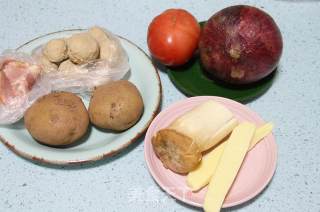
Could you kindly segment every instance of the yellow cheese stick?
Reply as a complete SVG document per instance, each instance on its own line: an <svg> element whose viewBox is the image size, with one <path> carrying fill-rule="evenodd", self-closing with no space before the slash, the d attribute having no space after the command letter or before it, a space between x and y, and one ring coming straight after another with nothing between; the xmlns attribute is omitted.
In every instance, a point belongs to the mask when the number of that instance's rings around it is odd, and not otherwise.
<svg viewBox="0 0 320 212"><path fill-rule="evenodd" d="M233 131L230 137L226 142L225 147L216 170L213 175L210 181L204 204L204 210L207 212L219 212L221 208L225 198L239 170L252 141L256 128L254 124L245 122L238 125Z"/></svg>
<svg viewBox="0 0 320 212"><path fill-rule="evenodd" d="M223 143L222 143L204 156L201 161L198 167L187 175L187 184L191 189L192 191L196 191L202 188L208 184L219 162L219 160L223 152L225 146L225 142ZM273 126L271 123L267 123L260 127L255 131L254 137L250 145L250 149L251 149L260 141L267 135L272 131Z"/></svg>
<svg viewBox="0 0 320 212"><path fill-rule="evenodd" d="M271 132L273 128L273 124L269 122L270 123L265 124L262 126L258 128L257 129L255 133L254 137L250 145L250 149L248 150L250 150L265 137Z"/></svg>
<svg viewBox="0 0 320 212"><path fill-rule="evenodd" d="M188 173L187 178L187 184L189 188L193 191L196 191L207 185L209 183L212 176L219 162L221 156L223 152L225 146L225 142L223 143L222 143L211 151L205 156L202 159L196 169Z"/></svg>

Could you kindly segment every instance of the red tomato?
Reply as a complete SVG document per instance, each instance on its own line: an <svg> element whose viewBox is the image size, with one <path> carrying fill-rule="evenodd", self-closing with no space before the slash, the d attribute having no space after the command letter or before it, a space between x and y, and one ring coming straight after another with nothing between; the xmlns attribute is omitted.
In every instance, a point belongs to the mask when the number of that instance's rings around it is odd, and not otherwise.
<svg viewBox="0 0 320 212"><path fill-rule="evenodd" d="M184 64L191 58L198 45L198 41L200 36L200 27L195 17L191 14L185 10L181 9L170 9L165 11L161 14L154 18L150 24L148 30L147 41L149 49L153 57L160 61L162 63L169 66L176 66Z"/></svg>

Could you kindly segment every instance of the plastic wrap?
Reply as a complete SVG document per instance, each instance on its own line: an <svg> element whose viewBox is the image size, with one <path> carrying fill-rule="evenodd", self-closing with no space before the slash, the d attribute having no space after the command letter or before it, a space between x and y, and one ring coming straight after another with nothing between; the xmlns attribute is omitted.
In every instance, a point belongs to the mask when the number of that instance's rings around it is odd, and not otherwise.
<svg viewBox="0 0 320 212"><path fill-rule="evenodd" d="M24 113L31 104L40 97L47 94L51 92L51 86L48 80L40 76L41 68L32 57L23 53L18 52L11 50L6 50L0 57L0 125L15 123L23 117ZM17 70L11 69L6 69L6 64L10 63L14 63L15 66L22 66L18 73L13 73Z"/></svg>
<svg viewBox="0 0 320 212"><path fill-rule="evenodd" d="M101 28L96 27L105 38L98 41L100 49L99 50L100 58L80 65L76 65L71 62L65 64L63 69L61 65L69 60L59 63L51 63L43 54L44 44L33 50L30 56L20 52L9 50L0 55L0 124L11 124L16 122L23 117L25 111L40 97L54 91L67 91L79 94L86 97L97 86L104 84L108 82L122 79L130 69L128 56L117 37L110 32ZM18 62L9 68L5 65L12 61ZM30 65L31 69L27 68L24 69L19 66L20 62L26 66ZM6 76L8 69L12 69L9 74L12 78L11 80ZM17 71L20 73L13 73Z"/></svg>
<svg viewBox="0 0 320 212"><path fill-rule="evenodd" d="M122 79L129 70L130 69L128 56L126 52L120 43L119 39L114 35L110 32L104 30L104 31L108 37L107 55L104 54L104 58L91 61L87 63L80 65L74 65L63 70L59 67L58 71L51 67L47 66L43 66L44 71L46 76L51 83L53 90L57 91L62 90L80 94L86 92L91 91L97 86L108 82ZM33 52L34 57L39 61L41 60L42 45ZM100 54L102 54L102 48L100 48Z"/></svg>

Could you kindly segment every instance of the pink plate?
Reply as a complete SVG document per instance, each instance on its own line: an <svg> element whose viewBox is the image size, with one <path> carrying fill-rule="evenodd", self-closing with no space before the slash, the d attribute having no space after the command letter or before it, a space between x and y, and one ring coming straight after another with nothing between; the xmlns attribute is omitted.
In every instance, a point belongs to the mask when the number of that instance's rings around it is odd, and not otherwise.
<svg viewBox="0 0 320 212"><path fill-rule="evenodd" d="M147 165L151 174L160 187L172 196L181 201L194 206L202 207L207 188L206 187L197 192L192 192L188 187L186 183L186 176L177 174L168 169L164 168L161 162L154 153L151 142L151 138L161 129L167 126L176 118L200 103L209 100L213 100L221 103L231 110L239 121L246 120L255 123L259 126L265 122L258 115L247 107L235 101L221 97L205 96L199 96L186 99L178 102L163 110L152 122L146 134L144 148ZM238 174L236 179L227 196L222 207L231 207L245 202L251 199L261 192L270 181L276 169L277 149L274 136L270 134L257 144L247 155Z"/></svg>

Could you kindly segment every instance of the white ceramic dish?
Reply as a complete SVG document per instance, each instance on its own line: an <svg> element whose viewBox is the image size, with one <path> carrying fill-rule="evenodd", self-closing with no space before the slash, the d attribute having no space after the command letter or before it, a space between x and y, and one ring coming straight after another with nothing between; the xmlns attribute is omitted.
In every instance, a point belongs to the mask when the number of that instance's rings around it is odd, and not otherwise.
<svg viewBox="0 0 320 212"><path fill-rule="evenodd" d="M128 53L131 70L129 74L124 77L135 84L141 93L144 103L144 112L138 123L128 130L121 133L105 132L91 126L86 136L77 145L67 148L56 148L50 147L40 144L33 139L25 128L22 120L15 124L6 127L0 126L0 139L6 146L19 155L26 158L46 163L57 164L72 164L98 160L112 155L118 152L133 142L143 134L157 113L161 98L161 84L158 72L147 55L138 47L133 43L126 39L119 37L122 45ZM18 51L29 53L37 47L52 39L57 38L66 37L84 30L78 29L73 30L66 30L52 33L38 37L28 42L17 48ZM88 106L88 101L84 99L84 103Z"/></svg>

